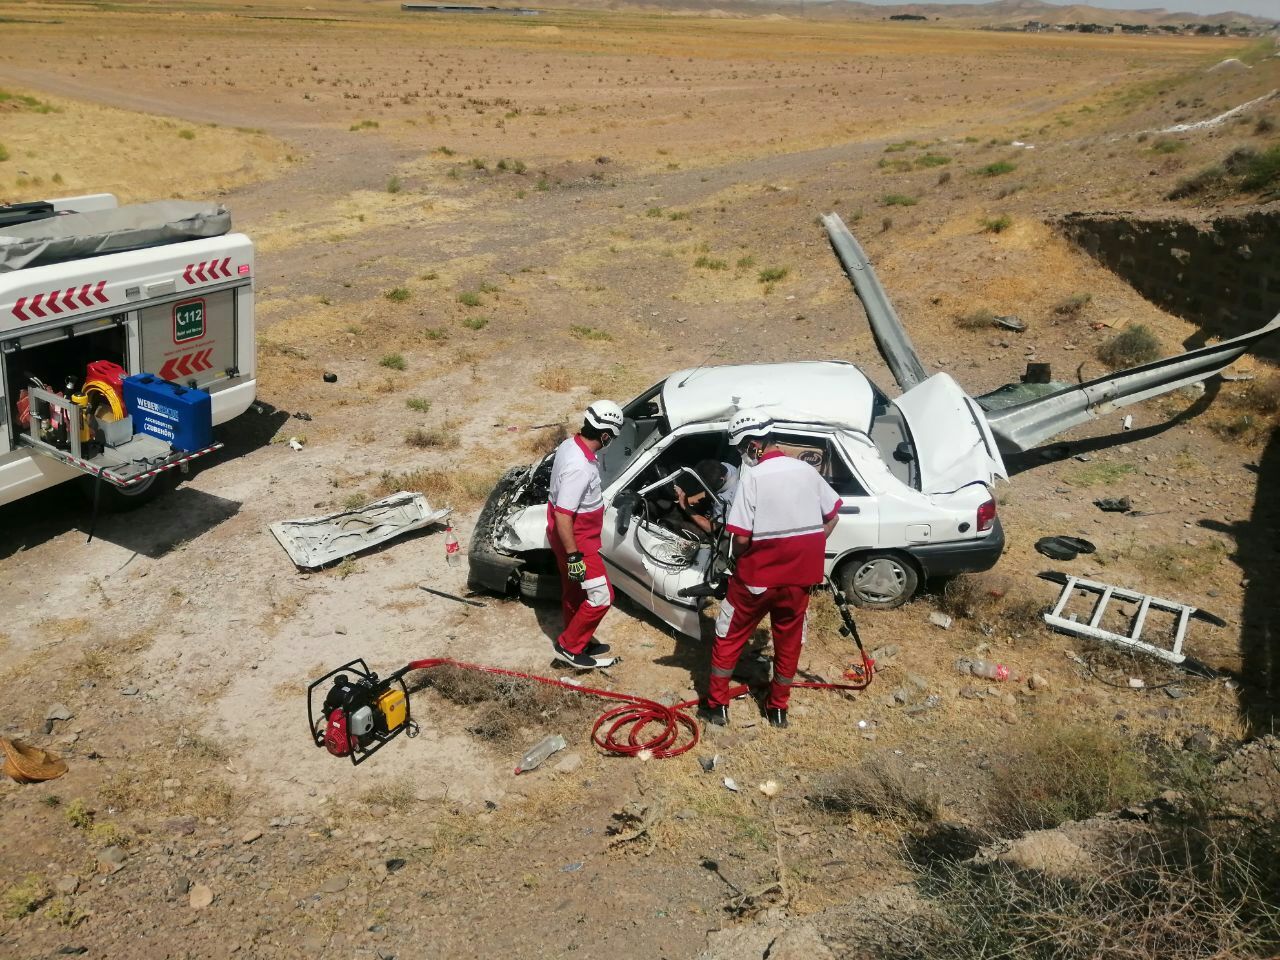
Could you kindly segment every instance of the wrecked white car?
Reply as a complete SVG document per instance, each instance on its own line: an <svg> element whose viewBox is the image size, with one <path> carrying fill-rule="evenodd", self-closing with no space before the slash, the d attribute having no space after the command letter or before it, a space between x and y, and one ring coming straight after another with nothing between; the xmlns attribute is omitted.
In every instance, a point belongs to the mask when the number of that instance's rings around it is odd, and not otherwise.
<svg viewBox="0 0 1280 960"><path fill-rule="evenodd" d="M987 570L999 560L1005 542L992 491L996 479L1008 479L1001 453L1021 452L1089 418L1211 376L1280 325L1280 317L1251 334L1090 382L1047 390L1047 395L999 409L967 394L947 373L927 374L860 246L837 216L824 217L832 245L866 310L878 346L903 393L892 401L852 364L836 361L703 367L674 373L625 405L623 434L598 455L606 510L601 553L615 588L687 635L699 636L698 603L724 575L724 531L714 524L711 533L688 529L673 508L677 483L687 492L705 489L693 466L706 458L739 463L727 440L727 424L738 410L750 407L770 411L785 451L814 465L843 499L839 519L827 545L826 572L857 606L892 609L910 598L926 578ZM546 535L546 510L552 455L509 471L492 492L475 527L470 552L470 580L476 586L502 592L515 589L529 599L557 597L560 583Z"/></svg>
<svg viewBox="0 0 1280 960"><path fill-rule="evenodd" d="M697 598L681 594L715 577L720 528L707 535L682 528L671 508L677 481L686 491L701 489L694 465L705 459L739 462L727 439L727 424L739 407L767 408L775 418L774 435L786 451L814 465L843 499L839 520L827 544L827 570L860 606L893 607L911 597L923 577L989 569L1000 556L1004 540L989 486L1005 472L993 439L974 403L947 374L938 374L893 403L853 365L835 361L714 367L677 372L624 406L625 424L621 436L598 454L606 510L601 552L615 587L680 631L698 635ZM555 596L560 586L545 532L551 456L536 464L512 470L501 480L482 513L471 547L471 578L478 585L502 591L514 580L526 597Z"/></svg>

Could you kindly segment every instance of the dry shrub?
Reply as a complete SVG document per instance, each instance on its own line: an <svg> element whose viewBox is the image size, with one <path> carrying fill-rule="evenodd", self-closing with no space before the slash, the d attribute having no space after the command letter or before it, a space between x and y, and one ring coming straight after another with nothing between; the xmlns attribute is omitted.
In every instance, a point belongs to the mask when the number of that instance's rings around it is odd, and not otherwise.
<svg viewBox="0 0 1280 960"><path fill-rule="evenodd" d="M453 470L440 470L420 469L398 474L389 471L382 474L374 491L375 498L385 497L402 490L423 493L434 506L450 505L455 507L483 502L500 476L496 470L460 468Z"/></svg>
<svg viewBox="0 0 1280 960"><path fill-rule="evenodd" d="M957 316L954 321L955 325L960 329L969 331L989 328L993 326L996 317L989 309L983 308L964 315Z"/></svg>
<svg viewBox="0 0 1280 960"><path fill-rule="evenodd" d="M564 393L571 391L575 385L567 370L560 367L552 367L539 374L535 381L539 387L551 392Z"/></svg>
<svg viewBox="0 0 1280 960"><path fill-rule="evenodd" d="M1161 343L1145 324L1135 324L1128 327L1097 349L1097 358L1115 370L1150 362L1159 358L1161 354Z"/></svg>
<svg viewBox="0 0 1280 960"><path fill-rule="evenodd" d="M1040 625L1044 604L1035 596L1028 594L1012 594L1002 587L979 576L961 575L947 581L937 599L938 608L958 619L972 620L983 628L1016 634Z"/></svg>
<svg viewBox="0 0 1280 960"><path fill-rule="evenodd" d="M568 431L562 423L553 429L534 430L527 433L520 442L520 449L533 459L540 459L557 448L568 436Z"/></svg>
<svg viewBox="0 0 1280 960"><path fill-rule="evenodd" d="M239 805L235 791L230 785L218 780L214 775L205 775L187 793L182 803L182 809L200 818L211 817L220 819L228 817Z"/></svg>
<svg viewBox="0 0 1280 960"><path fill-rule="evenodd" d="M1280 412L1280 375L1273 374L1265 379L1252 382L1240 401L1240 405L1255 413L1269 415Z"/></svg>
<svg viewBox="0 0 1280 960"><path fill-rule="evenodd" d="M1210 821L1198 819L1159 826L1106 857L1091 876L1070 877L1018 869L1004 861L941 863L922 868L917 884L931 908L914 912L901 927L887 958L944 957L959 960L1000 957L1009 960L1087 960L1103 957L1125 960L1194 960L1211 957L1271 958L1280 944L1280 909L1274 893L1280 886L1280 862L1274 855L1280 832L1274 821L1247 828L1213 826Z"/></svg>
<svg viewBox="0 0 1280 960"><path fill-rule="evenodd" d="M520 678L499 676L448 665L432 669L423 676L420 686L430 686L446 699L463 706L479 708L466 726L467 730L481 739L492 742L507 741L531 726L543 726L547 721L558 720L573 724L575 715L586 712L592 706L590 697L560 688Z"/></svg>
<svg viewBox="0 0 1280 960"><path fill-rule="evenodd" d="M43 877L35 873L28 873L23 879L8 886L0 896L0 912L6 919L17 920L33 912L52 896L53 891Z"/></svg>
<svg viewBox="0 0 1280 960"><path fill-rule="evenodd" d="M424 686L431 686L442 696L451 701L460 705L468 706L484 702L492 698L494 694L495 677L490 675L449 665L434 668L424 676L422 683L413 685L410 689L420 689Z"/></svg>
<svg viewBox="0 0 1280 960"><path fill-rule="evenodd" d="M1058 302L1053 309L1053 313L1060 316L1077 317L1092 300L1092 294L1086 292L1071 295Z"/></svg>
<svg viewBox="0 0 1280 960"><path fill-rule="evenodd" d="M408 809L416 800L416 791L412 779L407 776L400 776L374 785L364 792L361 798L363 802L371 806L380 806L396 812Z"/></svg>
<svg viewBox="0 0 1280 960"><path fill-rule="evenodd" d="M410 446L421 449L453 449L459 446L460 440L458 433L451 425L438 425L433 427L421 428L416 428L408 432L405 437L405 443Z"/></svg>
<svg viewBox="0 0 1280 960"><path fill-rule="evenodd" d="M1273 375L1265 379L1248 384L1244 392L1230 398L1229 407L1231 412L1226 418L1210 423L1211 429L1224 439L1240 442L1250 445L1266 442L1277 424L1277 416L1280 412L1280 375Z"/></svg>
<svg viewBox="0 0 1280 960"><path fill-rule="evenodd" d="M819 784L810 798L818 807L835 812L858 811L903 822L930 822L938 819L942 811L941 797L919 772L911 770L897 756L872 756L856 767L828 774Z"/></svg>
<svg viewBox="0 0 1280 960"><path fill-rule="evenodd" d="M998 605L999 593L988 588L976 577L961 575L947 581L938 599L939 609L958 619L981 619L990 615Z"/></svg>
<svg viewBox="0 0 1280 960"><path fill-rule="evenodd" d="M1005 760L995 769L988 821L996 831L1010 834L1053 827L1067 821L1088 818L1099 812L1112 810L1149 795L1153 788L1144 763L1130 741L1110 729L1084 724L1067 724L1045 721L1010 742Z"/></svg>

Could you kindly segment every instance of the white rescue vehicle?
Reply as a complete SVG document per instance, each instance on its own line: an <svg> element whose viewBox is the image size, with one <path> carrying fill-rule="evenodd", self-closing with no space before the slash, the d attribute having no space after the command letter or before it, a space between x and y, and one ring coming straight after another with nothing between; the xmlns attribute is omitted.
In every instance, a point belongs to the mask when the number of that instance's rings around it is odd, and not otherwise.
<svg viewBox="0 0 1280 960"><path fill-rule="evenodd" d="M248 236L230 232L230 214L218 204L172 201L120 206L113 195L99 194L0 207L0 505L79 477L94 485L104 506L119 508L142 503L159 489L164 475L222 447L208 431L246 411L255 399L254 248ZM139 395L138 382L151 385Z"/></svg>

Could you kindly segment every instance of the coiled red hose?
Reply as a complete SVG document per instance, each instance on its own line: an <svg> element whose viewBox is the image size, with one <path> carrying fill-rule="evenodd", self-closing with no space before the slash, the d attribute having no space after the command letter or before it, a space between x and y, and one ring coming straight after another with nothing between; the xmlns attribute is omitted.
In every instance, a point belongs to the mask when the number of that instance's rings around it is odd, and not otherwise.
<svg viewBox="0 0 1280 960"><path fill-rule="evenodd" d="M429 658L412 661L397 673L401 675L410 671L446 666L532 681L608 700L619 701L619 705L608 710L595 721L591 733L592 742L603 751L622 756L634 756L643 753L652 758L675 757L695 747L701 738L698 724L688 711L699 704L697 698L668 706L644 697L586 686L518 671L470 663L449 658ZM863 690L871 683L874 662L863 652L862 665L849 672L854 674L851 683L795 682L793 688L844 690ZM748 686L740 685L729 689L730 698L735 698L748 692ZM652 735L645 734L652 727Z"/></svg>

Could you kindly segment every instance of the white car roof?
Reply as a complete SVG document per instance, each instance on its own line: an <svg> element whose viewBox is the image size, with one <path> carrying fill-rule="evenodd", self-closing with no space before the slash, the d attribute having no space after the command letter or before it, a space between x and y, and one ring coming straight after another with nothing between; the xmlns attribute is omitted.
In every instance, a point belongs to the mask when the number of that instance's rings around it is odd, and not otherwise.
<svg viewBox="0 0 1280 960"><path fill-rule="evenodd" d="M803 362L713 366L680 371L669 375L662 388L663 406L672 430L689 423L726 421L740 408L761 408L780 420L838 425L865 432L870 428L875 389L863 373L851 363L839 361Z"/></svg>

